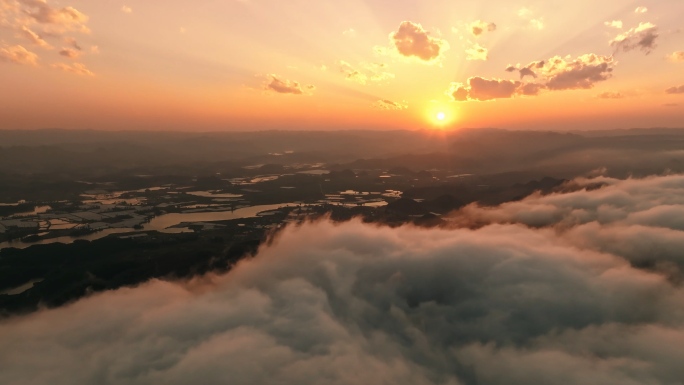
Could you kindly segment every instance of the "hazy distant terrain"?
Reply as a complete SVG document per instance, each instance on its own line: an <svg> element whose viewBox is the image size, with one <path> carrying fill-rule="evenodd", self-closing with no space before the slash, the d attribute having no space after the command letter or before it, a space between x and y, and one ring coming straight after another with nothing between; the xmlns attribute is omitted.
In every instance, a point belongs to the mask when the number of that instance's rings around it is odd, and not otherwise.
<svg viewBox="0 0 684 385"><path fill-rule="evenodd" d="M565 133L487 129L475 129L453 132L429 131L375 131L291 132L285 131L218 133L120 132L54 130L20 131L0 131L0 173L17 175L21 174L52 173L80 176L122 172L143 173L147 170L162 169L183 173L201 169L208 172L265 163L283 164L297 162L307 163L320 162L331 164L371 167L408 167L415 170L447 167L456 172L496 173L534 170L543 173L561 173L565 175L584 172L593 168L606 167L608 172L615 174L660 172L665 170L682 171L684 129L623 130Z"/></svg>

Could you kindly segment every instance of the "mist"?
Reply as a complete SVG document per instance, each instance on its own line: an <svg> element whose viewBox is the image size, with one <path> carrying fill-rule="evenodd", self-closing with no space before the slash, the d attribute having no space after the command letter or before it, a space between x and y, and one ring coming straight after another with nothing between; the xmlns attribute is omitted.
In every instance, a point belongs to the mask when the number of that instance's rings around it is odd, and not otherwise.
<svg viewBox="0 0 684 385"><path fill-rule="evenodd" d="M151 281L139 286L96 294L67 306L1 321L0 334L5 347L0 354L0 382L13 384L74 383L182 384L187 382L250 384L328 383L341 384L368 382L411 384L588 384L673 384L684 376L680 363L684 356L684 312L680 311L684 293L677 282L684 236L674 214L682 209L684 175L621 180L603 177L574 180L571 191L536 196L490 209L470 205L453 216L480 224L473 228L419 228L409 225L394 228L353 221L338 224L325 220L289 226L260 248L255 257L241 261L228 274L211 274L185 281Z"/></svg>

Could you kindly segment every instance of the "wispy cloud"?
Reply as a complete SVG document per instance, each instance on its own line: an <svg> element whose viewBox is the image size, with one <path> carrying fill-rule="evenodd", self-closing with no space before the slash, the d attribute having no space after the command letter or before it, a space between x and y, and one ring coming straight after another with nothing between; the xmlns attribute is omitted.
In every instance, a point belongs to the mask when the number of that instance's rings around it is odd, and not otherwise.
<svg viewBox="0 0 684 385"><path fill-rule="evenodd" d="M312 85L303 86L298 82L281 78L274 74L269 74L267 77L268 79L264 87L265 90L271 91L282 94L290 94L299 95L304 94L305 91L312 91L316 88Z"/></svg>
<svg viewBox="0 0 684 385"><path fill-rule="evenodd" d="M82 63L74 63L70 64L64 63L56 63L52 65L53 68L61 70L67 72L79 75L88 76L94 76L95 74L91 71Z"/></svg>
<svg viewBox="0 0 684 385"><path fill-rule="evenodd" d="M15 45L11 46L0 47L0 61L8 62L17 64L26 65L36 66L38 61L38 55L28 50L24 47L20 45Z"/></svg>

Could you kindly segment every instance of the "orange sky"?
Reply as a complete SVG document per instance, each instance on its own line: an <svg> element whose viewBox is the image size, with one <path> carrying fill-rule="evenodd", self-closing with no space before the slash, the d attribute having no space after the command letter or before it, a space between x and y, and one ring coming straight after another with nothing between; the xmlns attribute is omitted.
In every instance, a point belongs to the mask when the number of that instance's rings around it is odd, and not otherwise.
<svg viewBox="0 0 684 385"><path fill-rule="evenodd" d="M684 127L684 34L681 30L682 0L604 1L529 1L491 0L461 4L451 0L411 1L244 0L90 1L0 0L0 129L61 127L65 128L179 130L328 129L442 128L485 127L547 129L581 129L635 127ZM434 119L438 112L445 112L445 122Z"/></svg>

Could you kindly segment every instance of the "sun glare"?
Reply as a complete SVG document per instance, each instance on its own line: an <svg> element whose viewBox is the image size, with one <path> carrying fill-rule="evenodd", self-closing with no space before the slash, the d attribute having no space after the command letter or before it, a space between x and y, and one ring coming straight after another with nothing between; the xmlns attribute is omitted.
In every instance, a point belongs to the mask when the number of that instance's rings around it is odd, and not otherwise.
<svg viewBox="0 0 684 385"><path fill-rule="evenodd" d="M446 118L446 114L443 112L438 112L436 115L436 119L439 121L444 121Z"/></svg>

